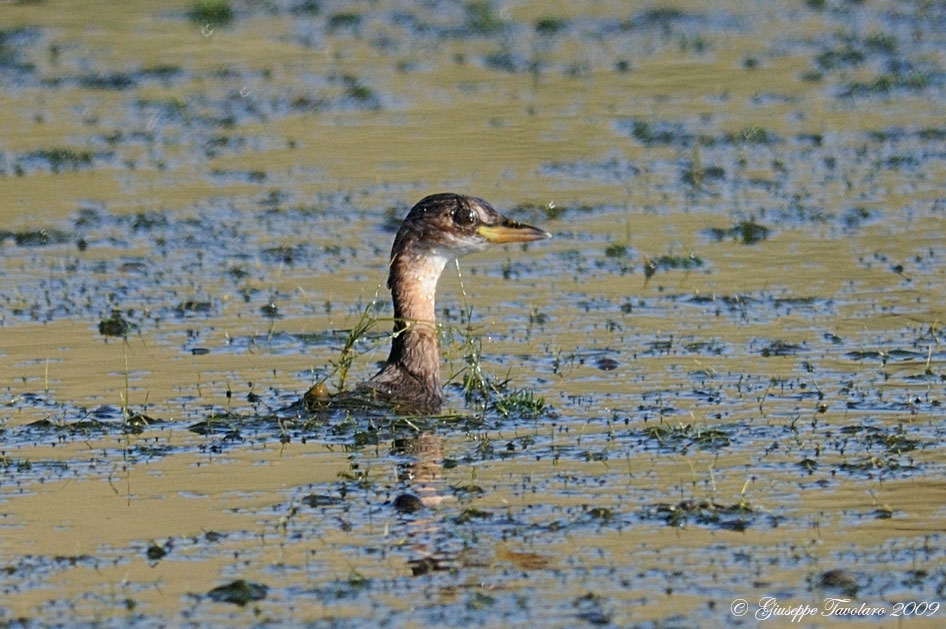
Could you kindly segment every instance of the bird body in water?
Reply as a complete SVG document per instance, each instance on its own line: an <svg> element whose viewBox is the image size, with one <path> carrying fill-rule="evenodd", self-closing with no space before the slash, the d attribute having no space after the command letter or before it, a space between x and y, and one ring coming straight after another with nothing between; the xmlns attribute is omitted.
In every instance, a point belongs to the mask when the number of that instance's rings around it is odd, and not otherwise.
<svg viewBox="0 0 946 629"><path fill-rule="evenodd" d="M435 413L440 411L443 398L439 367L439 333L436 325L435 296L438 280L447 263L468 253L482 250L494 243L526 242L549 238L550 234L543 230L507 219L483 199L451 193L443 193L425 197L414 206L402 223L395 238L390 257L388 286L392 294L394 309L394 326L391 351L385 364L375 376L359 385L357 390L389 403L398 410L410 412Z"/></svg>

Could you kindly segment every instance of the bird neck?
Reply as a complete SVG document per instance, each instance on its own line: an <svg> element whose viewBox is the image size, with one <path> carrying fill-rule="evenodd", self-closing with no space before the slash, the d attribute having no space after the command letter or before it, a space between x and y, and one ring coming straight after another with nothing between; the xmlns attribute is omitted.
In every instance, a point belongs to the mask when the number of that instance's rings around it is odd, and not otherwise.
<svg viewBox="0 0 946 629"><path fill-rule="evenodd" d="M439 336L436 324L435 299L437 283L447 261L447 257L434 253L399 252L392 258L388 283L392 293L395 320L392 346L387 365L395 365L406 371L415 378L439 390L440 385L439 366Z"/></svg>

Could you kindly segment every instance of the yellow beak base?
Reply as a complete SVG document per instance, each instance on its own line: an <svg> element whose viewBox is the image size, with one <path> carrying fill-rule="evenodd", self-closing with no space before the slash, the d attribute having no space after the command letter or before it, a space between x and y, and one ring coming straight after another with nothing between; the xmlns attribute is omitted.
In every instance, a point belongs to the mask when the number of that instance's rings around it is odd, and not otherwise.
<svg viewBox="0 0 946 629"><path fill-rule="evenodd" d="M552 235L545 231L532 226L511 221L496 225L482 225L477 228L478 233L492 243L498 244L514 242L529 242L548 238Z"/></svg>

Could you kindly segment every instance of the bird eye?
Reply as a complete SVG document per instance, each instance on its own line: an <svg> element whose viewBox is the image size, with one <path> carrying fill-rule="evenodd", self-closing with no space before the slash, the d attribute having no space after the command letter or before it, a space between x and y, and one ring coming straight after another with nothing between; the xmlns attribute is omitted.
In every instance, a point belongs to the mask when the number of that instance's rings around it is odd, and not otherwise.
<svg viewBox="0 0 946 629"><path fill-rule="evenodd" d="M476 214L471 207L460 207L455 210L453 214L453 219L456 224L460 226L468 226L472 225L476 222L477 218Z"/></svg>

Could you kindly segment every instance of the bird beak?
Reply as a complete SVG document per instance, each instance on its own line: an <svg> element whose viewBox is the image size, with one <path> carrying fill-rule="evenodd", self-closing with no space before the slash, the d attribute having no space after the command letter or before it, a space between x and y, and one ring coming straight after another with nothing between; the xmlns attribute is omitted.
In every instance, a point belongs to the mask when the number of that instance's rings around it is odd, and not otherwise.
<svg viewBox="0 0 946 629"><path fill-rule="evenodd" d="M551 234L544 230L528 225L516 222L505 218L501 223L494 225L481 225L477 228L477 232L482 236L486 238L489 242L497 244L515 242L527 242L550 238Z"/></svg>

